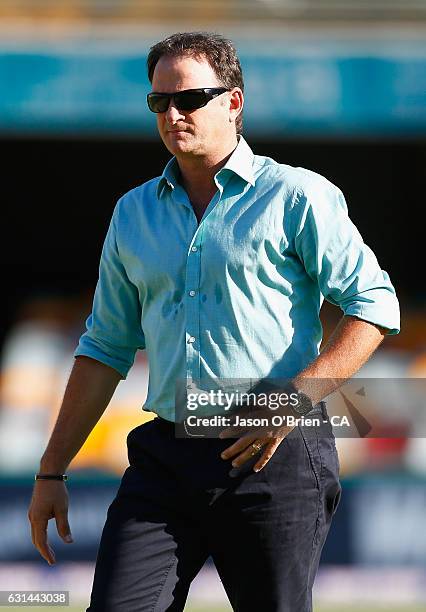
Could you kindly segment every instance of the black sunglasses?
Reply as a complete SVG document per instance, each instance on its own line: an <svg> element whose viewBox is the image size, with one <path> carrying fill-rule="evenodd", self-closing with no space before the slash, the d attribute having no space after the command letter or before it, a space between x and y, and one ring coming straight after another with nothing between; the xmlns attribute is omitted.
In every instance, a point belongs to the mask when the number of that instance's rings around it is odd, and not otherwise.
<svg viewBox="0 0 426 612"><path fill-rule="evenodd" d="M210 100L230 90L226 88L198 88L194 89L183 90L175 93L162 93L152 92L147 95L147 101L149 109L155 113L161 113L166 112L169 107L170 102L172 98L177 109L188 111L198 109L206 105Z"/></svg>

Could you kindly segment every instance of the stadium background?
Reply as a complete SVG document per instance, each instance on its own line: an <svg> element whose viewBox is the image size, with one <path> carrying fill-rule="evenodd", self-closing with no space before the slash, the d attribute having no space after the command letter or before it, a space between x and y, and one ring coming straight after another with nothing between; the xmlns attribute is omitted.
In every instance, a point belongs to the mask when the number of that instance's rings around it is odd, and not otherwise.
<svg viewBox="0 0 426 612"><path fill-rule="evenodd" d="M354 2L350 0L237 0L206 2L191 0L126 1L96 0L2 0L0 7L0 131L3 209L3 298L1 302L0 455L0 590L28 588L67 589L77 609L82 609L89 590L97 544L107 508L126 463L125 440L128 431L148 417L140 410L146 393L147 371L145 355L140 353L126 383L121 383L107 412L72 465L70 518L76 543L65 548L49 530L60 564L49 569L32 549L26 515L34 471L56 415L72 361L72 353L90 309L101 247L115 201L123 192L158 174L169 156L155 133L155 119L144 106L148 85L144 64L149 45L173 32L199 29L220 31L234 40L240 53L246 81L245 136L255 151L289 164L316 170L337 184L346 195L351 217L395 284L402 308L402 334L389 338L359 376L390 379L424 378L426 370L426 336L423 220L423 187L426 156L426 4L423 0ZM315 593L320 610L418 610L426 607L426 443L407 416L403 397L387 397L386 406L375 406L390 437L359 440L338 439L344 494L322 560ZM188 610L229 610L211 566L207 565L192 589ZM326 305L322 316L326 338L341 313Z"/></svg>

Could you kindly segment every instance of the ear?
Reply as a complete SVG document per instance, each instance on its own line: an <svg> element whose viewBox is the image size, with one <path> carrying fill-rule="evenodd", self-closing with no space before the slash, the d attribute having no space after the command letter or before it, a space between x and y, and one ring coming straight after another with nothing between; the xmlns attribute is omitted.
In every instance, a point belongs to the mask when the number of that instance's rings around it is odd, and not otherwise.
<svg viewBox="0 0 426 612"><path fill-rule="evenodd" d="M229 122L235 122L239 114L242 112L244 104L244 95L241 89L236 87L231 90L230 94L229 103Z"/></svg>

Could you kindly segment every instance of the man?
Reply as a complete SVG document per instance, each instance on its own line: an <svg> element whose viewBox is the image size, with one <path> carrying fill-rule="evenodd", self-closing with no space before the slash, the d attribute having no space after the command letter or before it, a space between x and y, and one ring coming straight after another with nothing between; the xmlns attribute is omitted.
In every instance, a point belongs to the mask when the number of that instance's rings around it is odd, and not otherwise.
<svg viewBox="0 0 426 612"><path fill-rule="evenodd" d="M138 348L147 350L151 379L145 408L159 416L132 431L128 436L129 463L118 493L109 510L98 554L90 611L183 610L190 584L208 557L212 556L234 611L307 612L312 609L311 592L322 548L340 495L337 454L332 434L308 437L301 427L246 432L234 441L214 438L182 438L175 436L175 384L180 380L292 378L292 387L309 402L310 415L325 410L322 400L332 388L326 381L317 391L311 380L348 379L367 360L387 333L398 333L399 309L392 285L348 217L343 195L334 185L313 172L279 164L269 158L254 155L242 136L243 82L240 64L232 43L215 34L189 33L174 35L151 48L147 64L153 92L147 98L163 142L173 156L161 176L129 192L117 204L104 245L92 313L75 354L77 358L68 383L58 420L42 460L29 512L35 546L51 565L55 559L46 534L48 520L55 517L59 533L66 542L72 540L67 519L67 495L62 475L104 411L120 379L125 378ZM318 315L323 297L342 308L344 315L320 356L321 328Z"/></svg>

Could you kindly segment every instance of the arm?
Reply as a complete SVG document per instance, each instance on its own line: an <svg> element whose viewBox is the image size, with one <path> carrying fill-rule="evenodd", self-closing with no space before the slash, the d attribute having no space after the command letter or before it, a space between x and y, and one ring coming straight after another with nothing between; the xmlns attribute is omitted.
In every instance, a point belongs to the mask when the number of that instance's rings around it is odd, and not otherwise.
<svg viewBox="0 0 426 612"><path fill-rule="evenodd" d="M120 240L125 243L128 227L119 224L120 202L115 209L103 246L99 270L99 277L94 298L92 312L86 323L87 330L81 337L74 355L77 359L71 374L57 421L47 448L41 460L40 473L63 473L72 459L77 453L104 412L120 379L125 378L133 363L136 351L145 348L145 340L141 325L141 307L137 288L133 285L128 277L119 246ZM50 518L55 518L59 535L66 541L72 541L67 518L68 497L64 483L59 481L36 481L29 511L33 543L48 563L54 563L54 554L47 541L47 523Z"/></svg>
<svg viewBox="0 0 426 612"><path fill-rule="evenodd" d="M388 330L351 316L343 316L320 355L307 367L293 379L295 387L310 397L314 405L326 397L346 380L355 374L371 356L383 340Z"/></svg>
<svg viewBox="0 0 426 612"><path fill-rule="evenodd" d="M381 269L374 254L364 241L349 217L345 199L340 190L328 183L324 183L313 191L308 189L298 200L298 221L296 225L295 245L296 251L307 273L318 286L323 296L331 303L340 307L344 315L321 354L294 379L295 387L310 396L314 405L328 395L359 370L377 348L385 335L399 333L399 309L395 291L386 272Z"/></svg>
<svg viewBox="0 0 426 612"><path fill-rule="evenodd" d="M325 348L315 360L292 380L295 388L308 396L314 405L327 396L355 373L370 357L382 341L388 330L350 316L344 316L336 327ZM283 439L294 427L272 428L270 434L265 437L265 432L255 432L251 435L240 438L221 455L225 460L241 453L232 463L237 468L252 457L251 443L259 440L264 447L262 454L253 469L258 472L267 464Z"/></svg>
<svg viewBox="0 0 426 612"><path fill-rule="evenodd" d="M46 449L40 461L40 473L49 474L62 474L80 449L105 410L121 377L117 371L106 365L87 357L78 357L75 362L66 389L58 417ZM55 555L47 540L47 525L49 519L55 518L58 532L65 542L73 542L68 521L68 497L65 483L58 481L36 481L34 487L28 515L31 524L32 540L42 557L50 564L55 563Z"/></svg>
<svg viewBox="0 0 426 612"><path fill-rule="evenodd" d="M384 335L399 333L399 308L394 289L386 272L381 269L374 254L364 242L357 229L349 219L345 200L342 193L330 183L321 180L299 192L294 201L293 216L290 221L289 234L294 236L294 250L301 262L306 273L318 287L321 294L331 303L340 307L344 315L322 353L291 381L297 390L306 394L315 405L337 388L366 362L383 339ZM292 428L283 427L281 431L269 432L274 434L261 440L266 449L253 469L257 471L266 465L281 441ZM254 434L240 439L223 454L222 458L229 458L244 449L254 440L262 437ZM253 451L250 447L237 458L237 466L249 459Z"/></svg>

